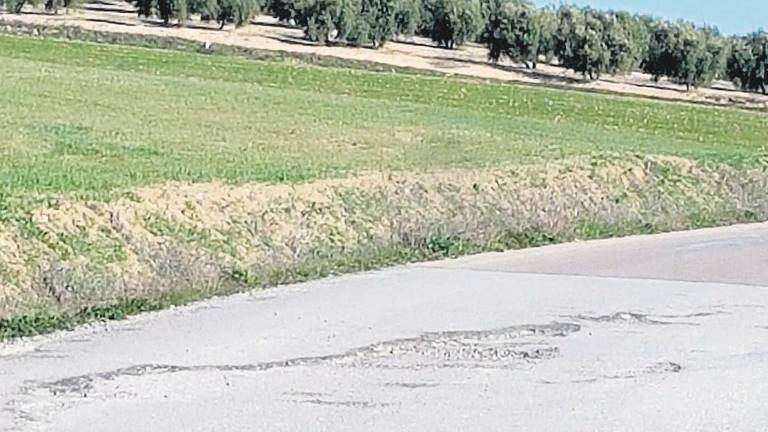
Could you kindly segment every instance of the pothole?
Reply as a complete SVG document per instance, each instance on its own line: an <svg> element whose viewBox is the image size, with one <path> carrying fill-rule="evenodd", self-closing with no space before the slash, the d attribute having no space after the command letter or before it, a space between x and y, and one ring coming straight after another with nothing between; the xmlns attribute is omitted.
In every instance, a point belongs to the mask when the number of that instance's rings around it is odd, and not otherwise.
<svg viewBox="0 0 768 432"><path fill-rule="evenodd" d="M513 326L494 330L430 332L417 337L385 341L357 348L338 354L310 357L301 357L278 361L233 365L195 365L189 366L152 364L136 365L105 372L70 377L47 383L30 383L28 390L45 389L54 395L67 394L87 394L97 381L110 381L124 377L138 377L193 372L256 372L279 368L322 365L348 367L370 367L419 369L425 367L507 367L514 363L536 361L554 357L559 353L558 348L549 344L551 338L564 337L581 329L579 324L554 322L549 324Z"/></svg>
<svg viewBox="0 0 768 432"><path fill-rule="evenodd" d="M583 314L567 317L574 320L582 322L605 323L629 325L684 325L697 326L697 323L662 320L654 318L651 315L631 312L617 312L609 315L591 315ZM706 315L693 315L679 316L688 318ZM668 318L678 318L671 316L665 316Z"/></svg>
<svg viewBox="0 0 768 432"><path fill-rule="evenodd" d="M449 368L483 368L516 369L558 356L559 350L553 339L564 337L581 329L579 324L554 322L542 325L521 325L492 330L429 332L413 338L396 339L359 347L341 353L321 356L299 357L276 361L242 364L194 365L140 364L102 372L73 376L49 382L29 381L20 391L21 399L14 400L18 405L6 405L20 425L33 421L27 402L34 400L35 412L40 412L41 400L47 400L51 410L60 410L92 398L113 398L124 384L119 380L186 373L220 373L225 372L259 373L275 369L284 369L302 367L411 369L415 370ZM374 407L363 401L339 401L313 394L293 395L291 399L298 403L361 408ZM429 387L428 383L389 383L388 387L416 388Z"/></svg>
<svg viewBox="0 0 768 432"><path fill-rule="evenodd" d="M419 337L389 341L371 345L334 360L339 365L359 367L399 368L416 369L425 368L458 367L470 368L483 367L504 368L524 363L556 357L559 353L559 348L548 343L548 339L554 337L563 337L580 330L580 325L569 323L552 323L547 325L514 326L495 330L483 331L459 331L426 333Z"/></svg>

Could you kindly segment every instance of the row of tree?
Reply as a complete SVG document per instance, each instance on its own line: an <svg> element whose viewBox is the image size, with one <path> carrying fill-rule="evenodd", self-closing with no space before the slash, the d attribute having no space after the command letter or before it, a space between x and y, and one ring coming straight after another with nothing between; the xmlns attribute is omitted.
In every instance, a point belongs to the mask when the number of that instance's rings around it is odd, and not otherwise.
<svg viewBox="0 0 768 432"><path fill-rule="evenodd" d="M134 0L140 16L161 18L165 24L169 24L172 20L176 20L181 25L185 25L193 13L199 15L203 21L216 21L222 29L226 23L233 23L236 27L249 23L255 15L261 12L263 7L263 0Z"/></svg>
<svg viewBox="0 0 768 432"><path fill-rule="evenodd" d="M505 58L534 69L542 61L558 64L596 80L605 74L626 74L636 70L646 72L658 80L663 77L691 88L710 84L715 79L728 78L744 89L766 93L768 85L768 34L761 31L747 36L725 38L713 27L699 27L683 22L668 22L645 16L570 6L538 8L527 0L134 0L140 16L155 16L167 23L175 20L182 26L193 13L205 20L216 20L222 28L227 22L238 26L249 22L258 13L266 12L285 22L302 27L308 39L324 44L334 42L379 47L396 35L419 35L428 37L441 47L453 48L472 40L488 46L490 60L495 62ZM71 7L76 0L46 0L45 8ZM19 11L25 3L39 0L0 0L0 6L6 3L9 9Z"/></svg>
<svg viewBox="0 0 768 432"><path fill-rule="evenodd" d="M491 0L486 27L481 39L489 48L489 56L494 62L505 56L533 68L538 60L556 58L562 66L584 74L591 79L597 79L604 74L625 74L639 69L658 79L662 77L693 87L710 83L724 73L729 44L714 28L699 28L687 23L672 23L622 12L608 12L564 6L556 10L536 8L528 2L520 0Z"/></svg>

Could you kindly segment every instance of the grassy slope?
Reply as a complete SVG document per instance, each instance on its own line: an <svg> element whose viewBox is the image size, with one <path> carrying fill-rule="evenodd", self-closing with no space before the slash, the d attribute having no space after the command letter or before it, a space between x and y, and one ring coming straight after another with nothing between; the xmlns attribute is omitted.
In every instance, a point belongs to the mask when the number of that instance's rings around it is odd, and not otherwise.
<svg viewBox="0 0 768 432"><path fill-rule="evenodd" d="M768 135L768 116L734 109L702 107L560 90L275 63L262 63L236 58L111 46L0 37L0 185L6 191L97 192L171 180L298 181L370 169L413 169L502 164L598 153L673 154L695 159L725 161L737 164L752 163L756 153L762 151Z"/></svg>

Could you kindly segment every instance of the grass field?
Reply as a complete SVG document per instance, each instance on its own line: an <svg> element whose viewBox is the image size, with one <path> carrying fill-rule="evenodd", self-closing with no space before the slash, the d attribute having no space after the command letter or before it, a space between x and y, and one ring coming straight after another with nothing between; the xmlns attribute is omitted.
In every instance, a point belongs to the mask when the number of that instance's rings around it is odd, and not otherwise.
<svg viewBox="0 0 768 432"><path fill-rule="evenodd" d="M699 160L725 161L734 164L751 164L768 141L768 115L732 109L701 107L570 91L276 63L262 63L236 58L112 46L0 37L0 185L7 192L41 191L97 193L172 180L301 181L365 170L401 170L482 166L555 159L585 154L671 154Z"/></svg>
<svg viewBox="0 0 768 432"><path fill-rule="evenodd" d="M116 318L208 296L392 264L581 239L768 220L767 116L761 113L563 90L398 73L386 73L150 49L0 36L0 338L32 334L100 319Z"/></svg>

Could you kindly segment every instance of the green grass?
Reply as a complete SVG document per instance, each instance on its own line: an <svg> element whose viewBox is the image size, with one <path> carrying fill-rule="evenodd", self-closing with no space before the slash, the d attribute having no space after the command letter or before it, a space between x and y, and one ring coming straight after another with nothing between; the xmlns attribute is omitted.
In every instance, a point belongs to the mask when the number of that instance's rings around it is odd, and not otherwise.
<svg viewBox="0 0 768 432"><path fill-rule="evenodd" d="M405 170L531 162L595 153L628 154L665 154L743 165L757 162L768 140L768 115L736 109L696 106L582 92L443 78L271 62L172 51L0 36L0 193L68 192L98 194L171 180L198 181L301 181L365 170Z"/></svg>

